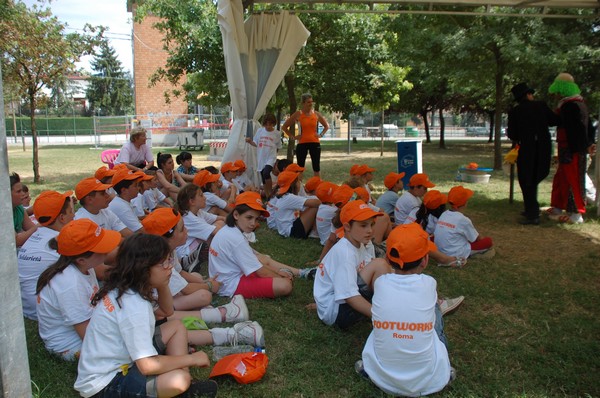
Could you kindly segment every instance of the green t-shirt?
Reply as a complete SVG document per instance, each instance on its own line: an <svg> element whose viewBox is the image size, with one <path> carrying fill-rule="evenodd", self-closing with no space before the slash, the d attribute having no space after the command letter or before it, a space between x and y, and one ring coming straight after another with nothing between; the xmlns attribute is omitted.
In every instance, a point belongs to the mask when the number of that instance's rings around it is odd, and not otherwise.
<svg viewBox="0 0 600 398"><path fill-rule="evenodd" d="M23 223L25 214L25 210L23 206L19 205L13 208L13 215L14 229L16 233L19 233L23 231Z"/></svg>

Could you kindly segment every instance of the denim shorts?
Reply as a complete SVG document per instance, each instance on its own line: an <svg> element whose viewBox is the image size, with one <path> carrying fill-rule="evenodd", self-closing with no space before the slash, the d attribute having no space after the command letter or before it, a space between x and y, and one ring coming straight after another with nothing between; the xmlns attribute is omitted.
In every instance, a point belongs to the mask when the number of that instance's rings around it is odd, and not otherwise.
<svg viewBox="0 0 600 398"><path fill-rule="evenodd" d="M125 376L122 371L118 373L105 388L93 396L92 398L107 398L120 397L124 398L145 397L149 397L153 398L158 396L157 389L156 376L146 376L141 373L135 364L129 368Z"/></svg>
<svg viewBox="0 0 600 398"><path fill-rule="evenodd" d="M344 303L339 305L338 314L335 321L335 325L344 330L357 323L368 318L357 311L348 304ZM373 292L371 289L361 277L359 273L357 276L357 283L359 290L360 295L368 301L372 302Z"/></svg>

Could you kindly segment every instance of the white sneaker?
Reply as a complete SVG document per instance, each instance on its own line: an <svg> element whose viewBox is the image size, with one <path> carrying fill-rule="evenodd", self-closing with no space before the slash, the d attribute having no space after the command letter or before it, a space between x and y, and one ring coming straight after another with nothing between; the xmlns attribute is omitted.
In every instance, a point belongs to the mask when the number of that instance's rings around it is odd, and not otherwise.
<svg viewBox="0 0 600 398"><path fill-rule="evenodd" d="M440 308L442 315L444 315L454 310L460 306L464 300L464 296L459 296L459 297L451 299L452 298L441 299L439 303Z"/></svg>
<svg viewBox="0 0 600 398"><path fill-rule="evenodd" d="M578 213L574 213L570 214L569 219L569 223L575 224L579 224L584 223L584 220L582 214L577 212Z"/></svg>
<svg viewBox="0 0 600 398"><path fill-rule="evenodd" d="M249 312L243 296L241 295L234 295L230 303L223 305L226 310L225 322L241 322L249 320Z"/></svg>
<svg viewBox="0 0 600 398"><path fill-rule="evenodd" d="M241 344L242 345L246 344L256 347L264 347L264 334L263 329L256 321L247 321L238 323L233 326L230 333L228 333L228 339L230 344L234 346Z"/></svg>

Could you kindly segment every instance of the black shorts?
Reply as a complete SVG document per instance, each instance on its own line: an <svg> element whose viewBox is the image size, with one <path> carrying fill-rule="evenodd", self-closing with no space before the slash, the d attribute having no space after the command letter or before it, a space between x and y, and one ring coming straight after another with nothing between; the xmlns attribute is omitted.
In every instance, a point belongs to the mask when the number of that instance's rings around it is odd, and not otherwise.
<svg viewBox="0 0 600 398"><path fill-rule="evenodd" d="M338 315L337 316L334 324L343 330L347 329L351 326L363 320L367 319L367 317L357 311L348 304L344 303L339 305ZM360 275L357 275L357 283L359 290L360 295L368 301L372 302L373 292L371 289L361 277Z"/></svg>
<svg viewBox="0 0 600 398"><path fill-rule="evenodd" d="M263 185L266 181L270 181L271 179L271 173L273 169L273 166L270 165L266 165L260 172Z"/></svg>
<svg viewBox="0 0 600 398"><path fill-rule="evenodd" d="M296 238L299 239L306 239L308 238L308 234L305 230L304 226L301 219L298 217L294 222L291 229L290 233L290 237Z"/></svg>

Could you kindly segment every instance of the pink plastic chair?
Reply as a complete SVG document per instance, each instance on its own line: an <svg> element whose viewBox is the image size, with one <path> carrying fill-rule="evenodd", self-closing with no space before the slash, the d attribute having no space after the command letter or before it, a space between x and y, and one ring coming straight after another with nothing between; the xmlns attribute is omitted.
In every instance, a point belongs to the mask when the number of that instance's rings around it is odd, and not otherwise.
<svg viewBox="0 0 600 398"><path fill-rule="evenodd" d="M101 154L101 161L106 164L107 164L109 169L112 169L114 166L114 162L118 155L119 155L120 151L119 149L111 149L107 150L104 150Z"/></svg>

